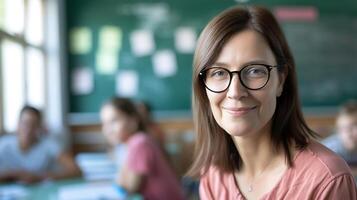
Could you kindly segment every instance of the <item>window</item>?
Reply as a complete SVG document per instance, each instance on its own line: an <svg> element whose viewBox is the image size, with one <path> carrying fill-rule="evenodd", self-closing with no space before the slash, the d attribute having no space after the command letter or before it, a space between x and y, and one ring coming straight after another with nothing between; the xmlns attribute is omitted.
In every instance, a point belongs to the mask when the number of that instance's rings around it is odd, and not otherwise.
<svg viewBox="0 0 357 200"><path fill-rule="evenodd" d="M44 4L45 0L0 0L0 72L1 88L0 92L1 114L1 129L7 132L11 132L15 131L20 110L26 103L42 110L46 108L46 98L45 77L46 67L45 63L46 55L44 49Z"/></svg>

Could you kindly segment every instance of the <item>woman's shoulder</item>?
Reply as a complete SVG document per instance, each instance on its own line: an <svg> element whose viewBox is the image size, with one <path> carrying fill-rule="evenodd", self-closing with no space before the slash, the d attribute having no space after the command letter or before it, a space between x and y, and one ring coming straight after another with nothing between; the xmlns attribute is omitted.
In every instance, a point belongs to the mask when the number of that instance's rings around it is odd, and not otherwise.
<svg viewBox="0 0 357 200"><path fill-rule="evenodd" d="M213 165L212 165L210 166L205 170L202 169L201 171L201 175L202 179L204 177L210 177L223 176L226 174L224 173L217 167Z"/></svg>
<svg viewBox="0 0 357 200"><path fill-rule="evenodd" d="M307 197L302 199L347 199L339 197L343 194L339 193L346 193L343 195L352 196L356 194L354 179L348 166L344 160L323 145L315 141L311 141L306 148L298 151L293 162L293 166L289 170L287 174L280 184L280 187L273 194L287 194L287 196L296 197L296 196Z"/></svg>
<svg viewBox="0 0 357 200"><path fill-rule="evenodd" d="M318 173L325 173L331 177L338 176L342 174L351 174L350 169L345 161L339 156L331 150L323 145L316 141L311 141L305 150L301 151L299 158L296 159L295 164L300 165L306 165L313 169L321 169L315 172Z"/></svg>
<svg viewBox="0 0 357 200"><path fill-rule="evenodd" d="M311 141L305 149L301 150L297 153L295 158L293 162L293 165L290 169L289 182L294 185L296 183L300 184L305 182L309 182L309 184L304 184L311 186L311 188L326 184L345 178L353 178L352 174L349 167L344 160L332 151L327 148L323 145L315 141Z"/></svg>
<svg viewBox="0 0 357 200"><path fill-rule="evenodd" d="M238 194L237 187L234 181L234 177L233 173L225 172L224 172L217 167L215 166L210 166L207 170L206 172L201 175L200 184L200 196L204 199L235 199L235 194Z"/></svg>

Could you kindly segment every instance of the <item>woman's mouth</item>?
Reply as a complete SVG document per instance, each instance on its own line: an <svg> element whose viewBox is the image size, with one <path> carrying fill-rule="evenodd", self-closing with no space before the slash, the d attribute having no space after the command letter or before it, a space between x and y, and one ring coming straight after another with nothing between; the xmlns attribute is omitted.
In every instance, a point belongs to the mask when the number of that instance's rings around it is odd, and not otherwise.
<svg viewBox="0 0 357 200"><path fill-rule="evenodd" d="M230 115L237 116L237 117L242 116L247 114L251 111L257 108L257 106L249 106L245 107L223 107L223 109L227 111Z"/></svg>

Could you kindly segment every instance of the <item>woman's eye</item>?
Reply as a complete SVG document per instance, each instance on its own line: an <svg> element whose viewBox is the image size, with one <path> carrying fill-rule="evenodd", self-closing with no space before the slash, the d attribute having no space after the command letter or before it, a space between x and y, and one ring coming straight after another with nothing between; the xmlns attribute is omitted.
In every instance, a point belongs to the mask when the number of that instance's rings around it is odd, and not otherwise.
<svg viewBox="0 0 357 200"><path fill-rule="evenodd" d="M247 70L244 74L250 77L262 77L267 75L267 70L265 68L259 67L254 67L247 69Z"/></svg>
<svg viewBox="0 0 357 200"><path fill-rule="evenodd" d="M219 69L218 70L214 70L209 73L209 76L213 78L222 78L227 76L228 74L225 70Z"/></svg>

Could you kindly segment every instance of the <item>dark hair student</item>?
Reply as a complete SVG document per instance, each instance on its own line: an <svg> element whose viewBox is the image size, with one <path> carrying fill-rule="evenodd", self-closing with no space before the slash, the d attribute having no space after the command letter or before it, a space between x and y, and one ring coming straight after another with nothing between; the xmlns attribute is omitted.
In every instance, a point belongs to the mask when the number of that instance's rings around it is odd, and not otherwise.
<svg viewBox="0 0 357 200"><path fill-rule="evenodd" d="M196 136L196 157L187 175L200 177L200 195L202 199L254 199L258 198L269 199L324 199L328 198L349 199L356 198L356 191L354 179L345 163L333 153L313 139L317 136L307 125L303 117L298 94L296 68L294 60L284 35L276 19L268 9L256 6L234 7L224 11L212 19L204 29L199 38L194 56L193 69L193 111Z"/></svg>

